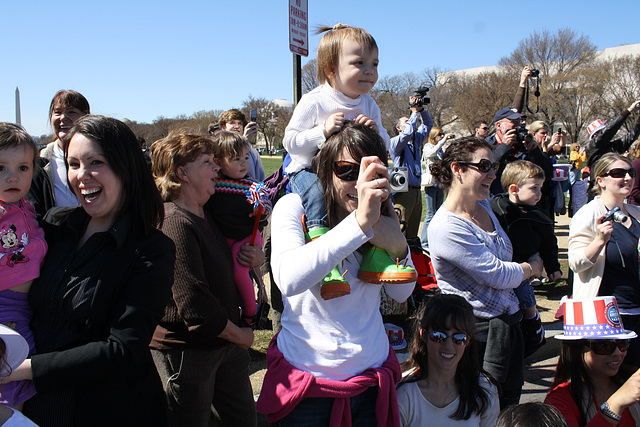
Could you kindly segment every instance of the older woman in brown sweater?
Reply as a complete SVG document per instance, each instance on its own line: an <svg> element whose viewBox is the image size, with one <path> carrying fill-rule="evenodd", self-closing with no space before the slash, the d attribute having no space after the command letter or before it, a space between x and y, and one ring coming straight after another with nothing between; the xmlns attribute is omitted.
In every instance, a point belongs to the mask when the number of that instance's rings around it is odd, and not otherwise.
<svg viewBox="0 0 640 427"><path fill-rule="evenodd" d="M155 333L151 345L153 357L163 382L169 405L169 425L192 426L206 425L213 414L212 405L224 425L256 425L256 415L248 369L250 358L247 350L253 342L253 330L240 326L240 305L234 280L231 252L213 218L202 208L215 191L219 168L214 159L214 142L207 136L183 134L172 134L152 144L152 152L154 177L165 202L165 221L161 230L176 243L175 277L171 300ZM263 255L259 248L250 246L244 254L239 255L239 262L244 262L253 267L261 264Z"/></svg>

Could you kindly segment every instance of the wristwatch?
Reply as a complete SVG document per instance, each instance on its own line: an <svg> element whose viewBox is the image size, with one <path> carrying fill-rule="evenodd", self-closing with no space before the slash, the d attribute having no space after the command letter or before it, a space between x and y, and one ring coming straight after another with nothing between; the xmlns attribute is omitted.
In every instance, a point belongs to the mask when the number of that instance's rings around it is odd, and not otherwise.
<svg viewBox="0 0 640 427"><path fill-rule="evenodd" d="M621 415L617 414L611 410L607 402L604 402L600 407L600 412L611 419L616 421L620 421L621 419Z"/></svg>

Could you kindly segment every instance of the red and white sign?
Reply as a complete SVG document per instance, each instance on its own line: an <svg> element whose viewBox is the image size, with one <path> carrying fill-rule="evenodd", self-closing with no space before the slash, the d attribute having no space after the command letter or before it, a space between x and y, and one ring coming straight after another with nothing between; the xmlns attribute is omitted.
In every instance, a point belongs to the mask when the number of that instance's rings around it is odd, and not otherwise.
<svg viewBox="0 0 640 427"><path fill-rule="evenodd" d="M289 38L290 50L292 53L304 56L308 56L308 0L289 0Z"/></svg>

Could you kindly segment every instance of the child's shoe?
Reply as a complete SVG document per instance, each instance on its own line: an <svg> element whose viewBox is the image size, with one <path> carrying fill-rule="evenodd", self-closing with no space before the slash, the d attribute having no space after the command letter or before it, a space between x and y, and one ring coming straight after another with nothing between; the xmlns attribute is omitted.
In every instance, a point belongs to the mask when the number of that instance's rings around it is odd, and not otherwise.
<svg viewBox="0 0 640 427"><path fill-rule="evenodd" d="M321 286L321 296L324 300L328 300L350 294L350 285L339 271L337 266L332 269L330 273L322 279ZM309 242L328 232L330 228L317 228L307 232L304 216L302 220L305 232L305 241Z"/></svg>
<svg viewBox="0 0 640 427"><path fill-rule="evenodd" d="M393 261L385 250L375 246L371 246L364 255L362 263L358 274L358 278L366 282L378 284L383 283L393 283L400 284L416 282L418 277L416 270L413 267L400 264L399 260Z"/></svg>
<svg viewBox="0 0 640 427"><path fill-rule="evenodd" d="M522 322L525 345L525 358L531 355L546 343L545 333L539 313L536 311L536 317L529 319L523 319Z"/></svg>

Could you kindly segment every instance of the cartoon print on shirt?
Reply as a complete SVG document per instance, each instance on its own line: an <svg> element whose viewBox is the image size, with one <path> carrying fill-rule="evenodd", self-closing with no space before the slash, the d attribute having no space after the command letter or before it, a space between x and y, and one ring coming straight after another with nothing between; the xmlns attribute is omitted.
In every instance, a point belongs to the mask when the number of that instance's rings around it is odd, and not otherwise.
<svg viewBox="0 0 640 427"><path fill-rule="evenodd" d="M6 265L12 268L15 264L28 262L29 258L22 254L29 241L27 233L23 233L20 239L18 237L15 225L11 224L9 228L0 230L0 239L1 243L0 256L0 263L5 256L6 258Z"/></svg>

